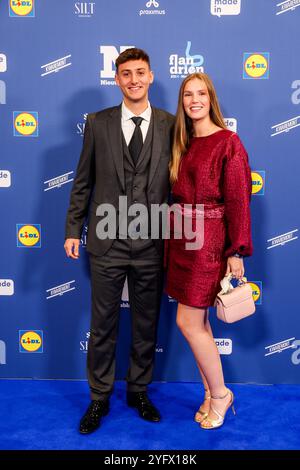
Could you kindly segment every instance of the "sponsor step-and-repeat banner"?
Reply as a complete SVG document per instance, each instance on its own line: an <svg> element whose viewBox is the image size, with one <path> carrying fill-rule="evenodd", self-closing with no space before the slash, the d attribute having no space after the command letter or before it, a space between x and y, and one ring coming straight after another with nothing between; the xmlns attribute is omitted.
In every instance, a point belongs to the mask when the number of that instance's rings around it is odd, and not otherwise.
<svg viewBox="0 0 300 470"><path fill-rule="evenodd" d="M249 154L253 182L252 211L254 256L244 262L256 305L256 315L232 325L226 325L216 320L213 307L210 315L216 342L222 357L227 382L300 383L300 332L297 302L300 255L298 234L299 222L300 63L299 48L300 0L138 0L105 2L101 0L91 2L48 0L7 0L0 3L0 219L1 223L0 288L0 377L84 378L90 319L90 292L88 259L85 251L87 226L82 235L80 261L67 260L63 247L65 217L82 143L87 114L120 103L121 95L114 81L114 62L119 53L130 46L141 47L149 53L155 77L150 93L151 103L175 113L179 88L183 78L196 71L207 72L214 81L228 128L239 134ZM155 380L199 381L199 377L191 352L175 325L176 301L164 295L162 303L156 354ZM117 350L117 377L122 380L126 373L130 343L130 309L127 284L125 282L120 309L119 340Z"/></svg>

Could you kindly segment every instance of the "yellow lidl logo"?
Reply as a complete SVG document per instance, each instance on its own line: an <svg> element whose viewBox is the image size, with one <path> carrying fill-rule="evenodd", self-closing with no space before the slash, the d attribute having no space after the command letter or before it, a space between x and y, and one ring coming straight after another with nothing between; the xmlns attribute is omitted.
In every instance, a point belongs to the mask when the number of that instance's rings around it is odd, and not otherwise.
<svg viewBox="0 0 300 470"><path fill-rule="evenodd" d="M9 0L9 16L12 17L35 17L34 1L35 0Z"/></svg>
<svg viewBox="0 0 300 470"><path fill-rule="evenodd" d="M39 330L34 330L28 331L24 330L20 330L19 333L19 352L25 352L34 353L39 352L39 353L43 352L43 331Z"/></svg>
<svg viewBox="0 0 300 470"><path fill-rule="evenodd" d="M13 113L14 129L14 136L37 137L38 135L38 112L20 112L16 111Z"/></svg>
<svg viewBox="0 0 300 470"><path fill-rule="evenodd" d="M259 305L262 304L262 282L260 281L251 281L253 282L248 282L250 285L252 289L253 301L254 299L255 304Z"/></svg>
<svg viewBox="0 0 300 470"><path fill-rule="evenodd" d="M243 78L246 79L265 79L269 78L269 52L263 53L244 53L244 57Z"/></svg>
<svg viewBox="0 0 300 470"><path fill-rule="evenodd" d="M264 195L265 183L265 171L253 171L251 172L252 182L252 194L255 195Z"/></svg>
<svg viewBox="0 0 300 470"><path fill-rule="evenodd" d="M17 246L19 247L40 248L41 246L41 225L39 224L34 224L30 225L24 224L17 224Z"/></svg>

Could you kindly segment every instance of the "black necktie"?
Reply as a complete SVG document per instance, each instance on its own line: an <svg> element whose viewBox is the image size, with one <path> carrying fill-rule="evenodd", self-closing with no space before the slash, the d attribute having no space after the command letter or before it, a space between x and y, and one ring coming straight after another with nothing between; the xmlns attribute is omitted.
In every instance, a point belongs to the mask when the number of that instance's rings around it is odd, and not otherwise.
<svg viewBox="0 0 300 470"><path fill-rule="evenodd" d="M134 163L136 166L141 151L143 146L143 138L140 126L142 121L143 121L143 118L139 117L131 117L132 120L135 124L135 129L129 144L128 148Z"/></svg>

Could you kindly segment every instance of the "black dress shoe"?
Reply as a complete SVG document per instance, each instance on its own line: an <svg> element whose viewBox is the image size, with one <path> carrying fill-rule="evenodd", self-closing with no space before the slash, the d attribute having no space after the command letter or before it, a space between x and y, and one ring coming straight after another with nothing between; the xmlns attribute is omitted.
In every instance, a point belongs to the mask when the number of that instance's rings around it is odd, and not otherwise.
<svg viewBox="0 0 300 470"><path fill-rule="evenodd" d="M82 434L88 434L94 431L100 426L100 422L102 417L108 414L109 410L109 400L92 400L86 412L82 418L80 422L79 432Z"/></svg>
<svg viewBox="0 0 300 470"><path fill-rule="evenodd" d="M148 397L146 392L127 392L127 402L128 406L136 408L141 418L142 418L148 421L155 422L159 422L161 418L159 411L157 410Z"/></svg>

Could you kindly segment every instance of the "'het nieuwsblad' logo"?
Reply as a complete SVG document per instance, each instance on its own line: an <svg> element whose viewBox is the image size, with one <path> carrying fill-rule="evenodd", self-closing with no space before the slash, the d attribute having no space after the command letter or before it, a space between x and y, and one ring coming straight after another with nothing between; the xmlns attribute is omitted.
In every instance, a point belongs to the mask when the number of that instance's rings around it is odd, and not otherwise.
<svg viewBox="0 0 300 470"><path fill-rule="evenodd" d="M13 114L14 136L19 137L38 137L38 112L26 112L14 111Z"/></svg>
<svg viewBox="0 0 300 470"><path fill-rule="evenodd" d="M251 287L252 289L252 293L253 299L256 305L261 305L262 303L262 281L248 281L248 283Z"/></svg>
<svg viewBox="0 0 300 470"><path fill-rule="evenodd" d="M259 170L261 171L256 170L258 171L253 171L251 172L252 182L252 194L255 195L264 195L265 189L265 171Z"/></svg>
<svg viewBox="0 0 300 470"><path fill-rule="evenodd" d="M17 232L17 247L34 248L41 248L41 224L16 224Z"/></svg>
<svg viewBox="0 0 300 470"><path fill-rule="evenodd" d="M243 68L243 79L269 79L269 52L264 52L262 53L244 53Z"/></svg>
<svg viewBox="0 0 300 470"><path fill-rule="evenodd" d="M35 4L34 0L9 0L9 16L12 17L35 17Z"/></svg>
<svg viewBox="0 0 300 470"><path fill-rule="evenodd" d="M43 331L41 330L20 330L19 333L19 352L24 353L43 353Z"/></svg>

